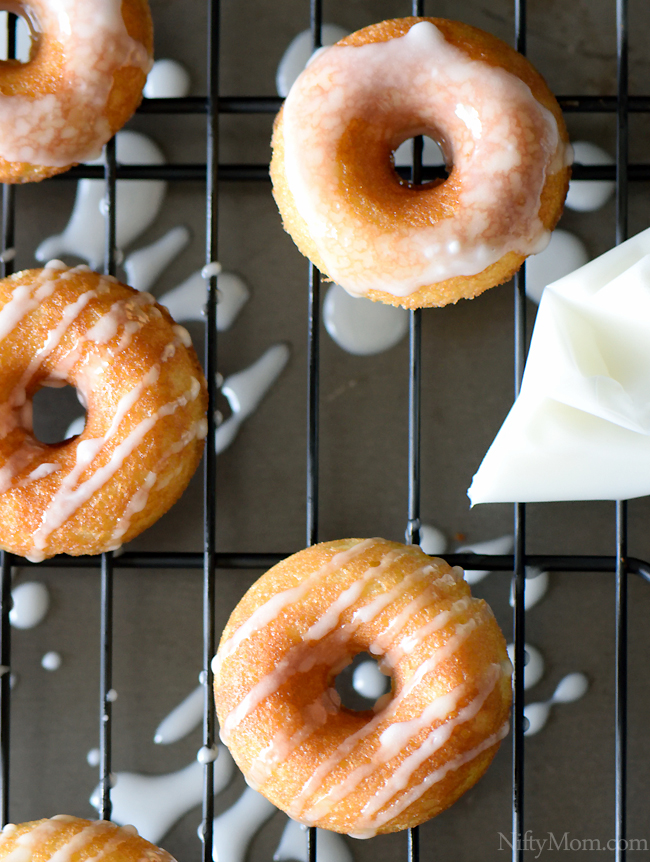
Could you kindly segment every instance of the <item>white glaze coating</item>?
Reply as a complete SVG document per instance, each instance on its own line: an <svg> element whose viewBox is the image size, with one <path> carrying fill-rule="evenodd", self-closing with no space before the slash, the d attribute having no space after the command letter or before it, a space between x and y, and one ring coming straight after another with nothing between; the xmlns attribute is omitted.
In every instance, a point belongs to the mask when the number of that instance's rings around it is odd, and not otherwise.
<svg viewBox="0 0 650 862"><path fill-rule="evenodd" d="M26 629L35 627L43 620L48 611L50 602L48 589L45 584L38 582L25 582L15 587L12 591L12 599L13 605L9 613L10 624L16 628Z"/></svg>
<svg viewBox="0 0 650 862"><path fill-rule="evenodd" d="M154 735L153 741L159 745L168 745L184 737L198 726L203 716L203 701L204 697L202 684L198 686L170 712L159 724Z"/></svg>
<svg viewBox="0 0 650 862"><path fill-rule="evenodd" d="M386 693L389 682L388 677L382 673L376 661L366 660L358 665L353 672L352 680L352 684L355 691L362 696L368 699L375 700Z"/></svg>
<svg viewBox="0 0 650 862"><path fill-rule="evenodd" d="M131 66L149 72L151 61L144 46L128 35L121 14L121 0L29 0L28 6L35 28L60 44L63 58L62 81L66 83L58 94L41 95L36 97L0 95L0 155L8 161L60 167L96 157L111 133L104 111L113 82L113 75L119 69Z"/></svg>
<svg viewBox="0 0 650 862"><path fill-rule="evenodd" d="M278 810L264 797L251 788L246 788L238 800L222 814L213 820L213 862L245 862L247 849L252 839L262 826Z"/></svg>
<svg viewBox="0 0 650 862"><path fill-rule="evenodd" d="M190 90L190 75L184 66L173 59L161 59L155 61L148 75L143 94L146 98L179 98L187 95Z"/></svg>
<svg viewBox="0 0 650 862"><path fill-rule="evenodd" d="M103 180L83 179L78 182L74 207L63 234L47 237L38 247L35 254L37 261L43 262L57 255L70 254L87 261L93 269L99 270L104 262L106 221L103 205L105 194L105 184ZM162 180L128 180L118 179L116 187L116 242L118 249L125 249L153 223L159 212L166 194L167 184ZM153 140L141 133L130 130L121 130L116 136L116 159L122 164L141 164L145 165L164 164L165 159L161 150Z"/></svg>
<svg viewBox="0 0 650 862"><path fill-rule="evenodd" d="M179 285L161 296L158 302L166 307L174 319L183 321L192 320L203 321L206 301L206 283L202 272L196 272ZM242 278L234 273L223 272L218 276L217 331L228 330L250 296L250 290Z"/></svg>
<svg viewBox="0 0 650 862"><path fill-rule="evenodd" d="M289 819L284 829L280 843L273 856L274 862L309 862L307 851L307 828L293 820ZM317 834L317 851L319 862L353 862L353 856L343 837L335 832L318 829Z"/></svg>
<svg viewBox="0 0 650 862"><path fill-rule="evenodd" d="M566 676L559 682L553 695L549 701L528 704L524 709L524 715L529 724L525 732L525 736L533 736L546 725L552 706L559 704L567 704L579 700L587 693L589 686L588 678L583 673L575 672Z"/></svg>
<svg viewBox="0 0 650 862"><path fill-rule="evenodd" d="M468 58L445 40L434 25L427 21L415 24L404 37L361 46L335 46L324 51L308 66L285 101L283 117L286 177L298 211L307 224L330 277L351 292L364 293L371 287L399 296L407 296L423 286L456 276L477 274L511 250L525 255L542 250L549 237L538 216L541 192L547 175L564 167L565 151L553 115L536 101L525 84L508 72ZM383 143L391 149L413 134L434 130L452 145L454 170L462 177L459 212L434 226L415 230L409 224L391 222L389 244L382 227L357 218L355 209L346 206L340 191L340 140L352 120L365 120L375 128L386 122ZM521 155L518 143L524 139L528 144Z"/></svg>
<svg viewBox="0 0 650 862"><path fill-rule="evenodd" d="M615 181L599 180L570 180L565 206L574 210L584 212L593 211L601 208L613 194L615 187ZM574 153L574 161L583 165L605 165L614 164L615 160L608 152L599 146L589 141L574 141L572 145Z"/></svg>
<svg viewBox="0 0 650 862"><path fill-rule="evenodd" d="M61 655L55 651L49 651L42 657L41 664L43 668L49 671L56 671L61 667L62 661Z"/></svg>
<svg viewBox="0 0 650 862"><path fill-rule="evenodd" d="M267 349L257 361L247 368L227 377L222 384L222 392L228 400L232 414L218 426L216 433L216 448L218 454L225 450L234 440L243 421L250 416L259 405L267 391L279 376L289 359L290 351L287 344L276 344Z"/></svg>
<svg viewBox="0 0 650 862"><path fill-rule="evenodd" d="M276 88L278 93L282 98L286 97L298 76L303 70L312 56L312 35L310 30L305 30L300 33L290 42L281 59L276 72ZM323 23L321 27L321 41L323 46L330 46L347 35L351 32L335 24Z"/></svg>
<svg viewBox="0 0 650 862"><path fill-rule="evenodd" d="M136 290L149 290L168 266L188 244L190 239L190 232L185 226L178 226L168 231L163 237L149 245L141 248L129 255L124 262L124 268L127 278L127 283ZM118 221L120 217L118 208Z"/></svg>
<svg viewBox="0 0 650 862"><path fill-rule="evenodd" d="M142 837L156 844L182 816L201 802L203 789L204 767L196 760L192 760L188 766L176 772L158 775L143 775L135 773L117 772L111 794L112 804L112 819L121 825L133 823ZM231 779L234 769L234 764L227 749L219 745L220 750L214 766L214 788L216 794L225 788ZM99 808L101 786L97 785L90 799L92 807Z"/></svg>
<svg viewBox="0 0 650 862"><path fill-rule="evenodd" d="M373 302L363 297L354 297L337 284L331 284L327 291L323 306L323 322L330 337L343 349L352 354L359 355L372 355L389 349L401 341L408 331L408 312L404 309Z"/></svg>

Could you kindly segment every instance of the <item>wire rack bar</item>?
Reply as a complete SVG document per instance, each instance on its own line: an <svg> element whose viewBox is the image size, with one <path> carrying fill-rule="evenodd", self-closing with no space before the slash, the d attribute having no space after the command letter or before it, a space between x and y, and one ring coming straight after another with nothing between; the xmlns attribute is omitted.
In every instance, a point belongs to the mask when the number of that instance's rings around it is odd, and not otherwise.
<svg viewBox="0 0 650 862"><path fill-rule="evenodd" d="M101 820L110 820L112 811L111 794L112 750L112 704L111 699L113 652L113 555L109 552L101 555L101 569L100 580L101 602L100 636L101 640L100 655L100 709L99 713L100 769L100 802L99 815ZM116 143L114 137L106 145L104 153L104 172L106 209L105 232L105 273L110 276L114 276L116 272Z"/></svg>
<svg viewBox="0 0 650 862"><path fill-rule="evenodd" d="M513 862L523 861L524 811L524 700L525 630L525 524L526 510L524 504L518 503L514 505L514 534L515 540L513 574L513 591L514 597L513 620L514 661L512 722L513 726L512 743L512 854ZM514 393L516 398L519 393L524 370L526 351L526 263L514 276ZM526 0L515 0L514 41L516 50L525 56L527 35L526 22Z"/></svg>
<svg viewBox="0 0 650 862"><path fill-rule="evenodd" d="M615 658L616 666L615 689L615 835L616 841L615 856L616 862L624 862L626 855L626 833L627 723L627 659L628 631L627 535L628 531L627 502L618 501L615 508L616 528L616 543ZM627 0L616 0L617 53L617 129L616 152L616 244L626 241L628 234L628 161L629 139L628 104L628 13Z"/></svg>
<svg viewBox="0 0 650 862"><path fill-rule="evenodd" d="M218 277L213 273L207 281L205 368L209 396L207 442L204 460L204 542L203 565L203 669L202 678L204 693L203 744L205 750L214 751L216 742L216 720L213 693L213 675L211 662L216 650L216 568L215 564L216 542L216 416L217 380L217 327ZM217 107L219 88L220 22L220 5L218 0L208 0L208 81L206 212L206 245L205 254L206 266L217 261L218 247L218 193L219 165L218 161L219 117ZM203 862L213 862L214 780L214 763L209 758L204 766L201 841Z"/></svg>

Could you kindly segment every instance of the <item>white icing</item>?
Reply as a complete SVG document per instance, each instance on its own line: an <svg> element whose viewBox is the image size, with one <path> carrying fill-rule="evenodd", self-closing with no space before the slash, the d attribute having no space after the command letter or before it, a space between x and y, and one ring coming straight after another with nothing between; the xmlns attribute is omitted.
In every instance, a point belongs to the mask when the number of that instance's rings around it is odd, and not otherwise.
<svg viewBox="0 0 650 862"><path fill-rule="evenodd" d="M197 753L197 761L203 765L214 762L217 758L219 753L218 747L213 745L212 747L202 746Z"/></svg>
<svg viewBox="0 0 650 862"><path fill-rule="evenodd" d="M408 312L404 309L374 302L362 297L354 297L337 284L332 284L328 289L323 306L323 321L328 334L343 349L352 354L361 355L375 354L389 349L401 341L408 331L409 319Z"/></svg>
<svg viewBox="0 0 650 862"><path fill-rule="evenodd" d="M200 724L203 716L204 700L204 690L203 685L199 685L177 706L163 720L155 731L154 742L158 744L170 744L184 737Z"/></svg>
<svg viewBox="0 0 650 862"><path fill-rule="evenodd" d="M106 693L106 701L110 702L111 703L115 702L118 698L118 694L116 690L112 688Z"/></svg>
<svg viewBox="0 0 650 862"><path fill-rule="evenodd" d="M293 820L289 819L283 832L280 843L273 856L273 862L309 862L307 851L307 827ZM319 862L353 862L353 856L344 839L341 835L330 831L318 829L316 837L317 855Z"/></svg>
<svg viewBox="0 0 650 862"><path fill-rule="evenodd" d="M160 297L159 302L167 308L174 319L203 321L206 301L206 287L205 280L201 272L196 272L182 283ZM251 294L249 289L241 277L232 273L220 273L218 282L217 331L224 331L229 329Z"/></svg>
<svg viewBox="0 0 650 862"><path fill-rule="evenodd" d="M53 651L49 651L41 658L41 664L43 668L49 671L56 671L61 667L62 661L61 655L57 652Z"/></svg>
<svg viewBox="0 0 650 862"><path fill-rule="evenodd" d="M361 838L368 838L374 836L378 827L404 810L426 792L429 787L443 779L449 772L459 768L474 759L480 754L498 743L506 736L510 727L506 723L500 730L466 753L448 762L438 769L431 773L418 785L405 792L400 799L393 802L387 811L379 813L370 824L359 829L355 825L354 830L349 833L352 837Z"/></svg>
<svg viewBox="0 0 650 862"><path fill-rule="evenodd" d="M99 765L101 757L100 751L98 748L94 748L89 750L86 756L87 763L91 766L95 767Z"/></svg>
<svg viewBox="0 0 650 862"><path fill-rule="evenodd" d="M370 660L366 660L361 663L355 668L352 678L352 684L355 691L362 696L368 699L375 700L386 693L389 682L388 677L381 671L377 662Z"/></svg>
<svg viewBox="0 0 650 862"><path fill-rule="evenodd" d="M520 395L484 459L468 493L473 504L481 502L525 502L559 500L626 499L650 493L650 342L647 323L650 318L650 230L646 230L545 289L540 303Z"/></svg>
<svg viewBox="0 0 650 862"><path fill-rule="evenodd" d="M535 647L530 644L526 643L524 647L525 653L524 678L524 689L528 690L536 685L541 679L543 675L545 663L541 652ZM514 651L514 644L510 643L507 647L509 658L513 665L515 660Z"/></svg>
<svg viewBox="0 0 650 862"><path fill-rule="evenodd" d="M526 264L526 295L534 302L539 303L544 288L549 284L565 276L587 263L589 258L586 247L578 237L562 229L556 229L552 234L548 246L541 252L528 258Z"/></svg>
<svg viewBox="0 0 650 862"><path fill-rule="evenodd" d="M528 723L525 735L530 736L539 732L545 725L550 714L551 706L558 704L565 704L573 702L583 697L589 689L589 683L587 677L581 673L576 672L563 677L550 700L527 705L524 709L524 715Z"/></svg>
<svg viewBox="0 0 650 862"><path fill-rule="evenodd" d="M601 208L613 194L616 182L608 180L571 180L565 202L565 206L574 210L584 212L593 211ZM572 143L574 154L574 161L584 165L614 164L615 160L608 152L597 145L587 141L577 141Z"/></svg>
<svg viewBox="0 0 650 862"><path fill-rule="evenodd" d="M432 556L436 556L444 553L447 548L447 539L443 532L436 527L426 524L421 524L419 532L420 537L419 545L423 552Z"/></svg>
<svg viewBox="0 0 650 862"><path fill-rule="evenodd" d="M180 98L189 94L191 82L189 72L177 61L170 59L162 59L155 61L148 75L142 94L147 98Z"/></svg>
<svg viewBox="0 0 650 862"><path fill-rule="evenodd" d="M361 294L374 287L403 297L423 286L456 276L477 274L512 250L526 255L542 249L549 237L538 217L540 198L547 174L561 169L565 150L552 114L535 100L527 86L505 70L472 60L446 41L435 25L425 21L415 24L404 37L357 47L339 45L325 50L309 65L285 101L283 119L286 177L298 211L306 223L329 276L350 291ZM358 201L348 206L340 190L342 171L339 141L353 120L367 123L364 158L381 160L383 153L416 134L434 130L451 144L454 173L461 178L458 213L433 225L414 229L410 219L391 218L389 229L359 217ZM397 188L390 205L395 212L412 199ZM526 141L525 155L519 154L519 141ZM436 191L423 189L412 193L423 196Z"/></svg>
<svg viewBox="0 0 650 862"><path fill-rule="evenodd" d="M36 32L47 32L49 40L59 45L62 53L61 92L38 95L0 95L0 155L9 161L61 167L95 157L103 145L111 136L111 130L104 113L116 70L131 66L149 72L151 61L144 46L129 36L122 18L120 0L29 0L29 10ZM39 47L37 38L34 58L38 57Z"/></svg>
<svg viewBox="0 0 650 862"><path fill-rule="evenodd" d="M287 344L276 344L268 349L257 361L247 368L225 379L222 386L222 392L228 400L232 414L218 426L216 433L216 445L217 453L221 453L233 442L243 421L251 415L258 406L268 390L278 377L288 361L290 352Z"/></svg>
<svg viewBox="0 0 650 862"><path fill-rule="evenodd" d="M12 607L9 614L10 624L16 628L25 629L36 627L43 620L49 608L49 592L45 584L38 582L25 582L13 588L12 593Z"/></svg>
<svg viewBox="0 0 650 862"><path fill-rule="evenodd" d="M114 785L111 793L112 809L112 820L120 824L134 824L141 836L156 844L182 816L201 802L203 791L204 767L194 759L188 766L176 772L159 775L144 775L126 772L116 772ZM214 765L214 788L216 794L228 785L234 770L234 764L227 749L220 745L219 756ZM99 810L101 794L101 785L97 785L90 799L92 806Z"/></svg>
<svg viewBox="0 0 650 862"><path fill-rule="evenodd" d="M549 584L549 573L530 567L526 567L526 579L524 597L524 609L527 611L536 605L545 595L548 590ZM514 596L514 584L511 584L510 604L513 608L515 603Z"/></svg>
<svg viewBox="0 0 650 862"><path fill-rule="evenodd" d="M166 233L163 237L151 244L133 252L123 261L128 284L137 290L147 291L157 280L166 268L188 244L190 239L190 232L185 226L177 226Z"/></svg>
<svg viewBox="0 0 650 862"><path fill-rule="evenodd" d="M206 281L212 278L220 275L222 271L222 265L217 261L212 261L204 266L201 271L201 275Z"/></svg>
<svg viewBox="0 0 650 862"><path fill-rule="evenodd" d="M213 862L245 862L248 847L252 839L262 826L278 810L264 797L251 788L246 788L238 800L222 814L213 820Z"/></svg>
<svg viewBox="0 0 650 862"><path fill-rule="evenodd" d="M506 535L498 538L482 542L464 545L457 548L457 553L473 553L481 555L485 554L500 555L510 554L514 547L514 536L510 535ZM491 570L477 570L467 569L465 572L465 580L471 585L478 583L491 573Z"/></svg>
<svg viewBox="0 0 650 862"><path fill-rule="evenodd" d="M310 30L304 30L292 40L282 56L276 72L276 87L278 94L283 98L287 96L291 87L310 59L312 52L312 36ZM333 24L323 23L321 27L321 41L323 46L330 46L344 37L349 35L350 31Z"/></svg>
<svg viewBox="0 0 650 862"><path fill-rule="evenodd" d="M106 191L104 180L81 179L78 184L74 208L64 233L46 238L38 247L35 254L37 260L44 261L55 255L70 254L88 261L93 269L99 269L103 265L105 250L105 218L102 205ZM153 223L162 205L167 186L163 180L120 180L116 183L116 242L118 249L126 248ZM123 130L116 134L116 153L119 164L165 164L165 159L159 147L148 137L138 132Z"/></svg>

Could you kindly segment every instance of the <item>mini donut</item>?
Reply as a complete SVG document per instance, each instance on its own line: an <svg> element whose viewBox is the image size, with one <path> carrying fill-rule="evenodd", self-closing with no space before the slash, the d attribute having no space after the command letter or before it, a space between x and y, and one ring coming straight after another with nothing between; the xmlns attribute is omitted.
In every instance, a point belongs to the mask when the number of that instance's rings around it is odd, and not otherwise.
<svg viewBox="0 0 650 862"><path fill-rule="evenodd" d="M16 183L38 181L100 155L102 147L131 117L141 100L143 86L152 64L153 28L147 0L28 0L9 5L26 18L33 39L30 60L24 64L14 60L0 61L0 183Z"/></svg>
<svg viewBox="0 0 650 862"><path fill-rule="evenodd" d="M569 181L570 145L559 106L542 78L522 56L496 37L467 25L442 19L414 17L387 21L362 29L316 55L292 88L274 124L271 170L273 193L288 232L301 251L327 276L352 293L408 308L441 306L474 296L512 277L527 256L543 250L560 216ZM400 179L394 169L393 152L405 139L424 133L441 143L449 171L449 178L415 186Z"/></svg>
<svg viewBox="0 0 650 862"><path fill-rule="evenodd" d="M134 826L121 826L109 821L92 821L66 815L56 815L51 818L17 824L6 824L0 833L0 861L6 858L28 862L49 862L52 858L62 862L91 862L164 862L176 862L169 853L140 837Z"/></svg>
<svg viewBox="0 0 650 862"><path fill-rule="evenodd" d="M70 268L55 260L43 269L22 271L0 281L0 547L36 562L59 553L94 554L115 549L144 530L169 509L183 491L200 460L206 431L207 386L188 334L150 294L133 290L110 276L100 276L85 266ZM80 435L50 446L35 439L32 428L32 397L42 386L73 385L87 410L86 426Z"/></svg>
<svg viewBox="0 0 650 862"><path fill-rule="evenodd" d="M461 570L424 554L420 548L379 539L347 539L315 545L292 556L272 568L251 587L231 614L214 661L216 706L222 737L250 785L299 822L363 838L420 824L450 806L483 775L507 731L511 694L511 670L504 639L486 602L472 598ZM367 651L380 658L380 668L392 677L392 693L378 700L373 710L355 711L342 706L333 685L335 677L357 654Z"/></svg>

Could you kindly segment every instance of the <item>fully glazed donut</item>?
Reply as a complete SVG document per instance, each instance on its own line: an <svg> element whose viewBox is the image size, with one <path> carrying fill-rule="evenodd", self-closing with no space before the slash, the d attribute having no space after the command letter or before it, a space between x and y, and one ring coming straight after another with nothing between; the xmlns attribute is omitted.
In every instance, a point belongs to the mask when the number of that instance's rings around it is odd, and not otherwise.
<svg viewBox="0 0 650 862"><path fill-rule="evenodd" d="M108 821L91 821L67 815L56 815L51 818L17 824L7 824L0 833L0 860L7 858L27 862L48 862L51 858L60 862L118 862L176 862L169 853L140 837L133 826L120 826Z"/></svg>
<svg viewBox="0 0 650 862"><path fill-rule="evenodd" d="M27 63L10 60L0 61L0 182L11 183L37 181L67 169L76 163L97 158L104 144L128 121L140 102L143 87L152 62L153 29L147 0L26 0L11 3L11 8L26 17L32 36L32 53Z"/></svg>
<svg viewBox="0 0 650 862"><path fill-rule="evenodd" d="M284 224L301 251L329 277L351 292L403 307L441 306L474 296L510 278L528 255L543 250L561 213L569 178L570 147L560 108L542 78L524 58L499 39L468 25L436 18L407 18L388 21L360 30L318 54L294 84L274 125L271 171L274 193ZM394 170L392 153L401 142L422 133L440 142L450 169L450 177L417 187L401 181Z"/></svg>
<svg viewBox="0 0 650 862"><path fill-rule="evenodd" d="M206 430L206 383L186 330L174 324L168 312L147 293L138 293L110 276L100 276L82 265L72 269L54 260L43 269L23 271L0 281L0 547L35 561L60 553L94 554L119 547L156 521L179 498L200 460ZM88 412L83 434L51 446L38 441L32 433L32 396L43 386L60 386L73 385Z"/></svg>
<svg viewBox="0 0 650 862"><path fill-rule="evenodd" d="M472 598L460 570L450 568L444 561L426 556L419 548L379 539L347 539L313 546L277 564L250 588L231 615L214 662L216 703L222 737L250 785L299 822L362 837L417 825L447 808L484 773L508 728L511 668L502 635L486 603ZM333 685L335 676L358 654L367 650L380 658L382 670L392 676L392 692L371 710L356 712L342 706Z"/></svg>

